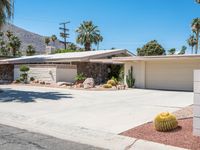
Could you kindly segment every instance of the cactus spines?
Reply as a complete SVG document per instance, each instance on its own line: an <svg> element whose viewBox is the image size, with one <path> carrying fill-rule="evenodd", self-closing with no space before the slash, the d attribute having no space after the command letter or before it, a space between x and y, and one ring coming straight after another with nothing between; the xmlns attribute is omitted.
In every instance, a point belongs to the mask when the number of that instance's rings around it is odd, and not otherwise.
<svg viewBox="0 0 200 150"><path fill-rule="evenodd" d="M178 124L178 122L175 115L172 114L167 112L163 112L163 113L158 114L154 120L154 125L156 130L158 131L165 132L170 131L176 128L177 128Z"/></svg>
<svg viewBox="0 0 200 150"><path fill-rule="evenodd" d="M133 77L133 68L131 65L131 69L128 71L128 75L126 75L126 82L128 87L131 88L133 87L135 83L135 79Z"/></svg>

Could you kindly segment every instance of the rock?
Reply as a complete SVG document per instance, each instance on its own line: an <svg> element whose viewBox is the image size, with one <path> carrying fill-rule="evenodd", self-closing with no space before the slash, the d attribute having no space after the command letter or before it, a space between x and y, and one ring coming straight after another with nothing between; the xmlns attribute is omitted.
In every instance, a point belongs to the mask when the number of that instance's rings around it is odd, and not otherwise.
<svg viewBox="0 0 200 150"><path fill-rule="evenodd" d="M40 84L44 85L45 83L45 81L39 81L39 85Z"/></svg>
<svg viewBox="0 0 200 150"><path fill-rule="evenodd" d="M86 89L90 88L94 88L95 87L95 83L93 78L87 78L83 83L84 88Z"/></svg>
<svg viewBox="0 0 200 150"><path fill-rule="evenodd" d="M60 86L72 86L74 84L70 82L57 82L57 85Z"/></svg>

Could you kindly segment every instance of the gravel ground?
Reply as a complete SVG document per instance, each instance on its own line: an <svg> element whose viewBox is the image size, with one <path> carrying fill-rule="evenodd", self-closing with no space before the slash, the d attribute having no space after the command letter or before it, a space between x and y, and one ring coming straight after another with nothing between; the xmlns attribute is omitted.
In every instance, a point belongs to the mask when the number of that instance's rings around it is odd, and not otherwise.
<svg viewBox="0 0 200 150"><path fill-rule="evenodd" d="M193 136L192 133L192 125L193 119L191 118L187 118L189 119L185 119L179 120L179 127L175 130L171 132L159 132L154 129L153 124L154 123L148 123L129 130L122 133L120 134L122 135L137 138L155 142L165 144L188 149L196 150L200 150L200 137Z"/></svg>
<svg viewBox="0 0 200 150"><path fill-rule="evenodd" d="M193 105L191 105L189 106L184 108L173 113L175 116L176 114L176 116L178 119L189 118L193 117Z"/></svg>

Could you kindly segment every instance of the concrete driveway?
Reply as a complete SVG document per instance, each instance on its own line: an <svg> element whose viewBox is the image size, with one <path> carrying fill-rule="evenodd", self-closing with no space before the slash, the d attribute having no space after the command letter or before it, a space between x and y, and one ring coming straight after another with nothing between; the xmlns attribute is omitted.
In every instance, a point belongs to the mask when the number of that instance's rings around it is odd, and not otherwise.
<svg viewBox="0 0 200 150"><path fill-rule="evenodd" d="M136 126L152 120L157 113L165 111L173 112L189 105L193 104L193 93L189 92L160 91L152 90L147 90L137 89L121 91L87 91L73 90L50 88L24 86L2 85L0 87L4 92L0 93L0 120L9 119L14 122L18 122L25 124L42 127L69 126L85 128L98 131L102 131L117 134Z"/></svg>

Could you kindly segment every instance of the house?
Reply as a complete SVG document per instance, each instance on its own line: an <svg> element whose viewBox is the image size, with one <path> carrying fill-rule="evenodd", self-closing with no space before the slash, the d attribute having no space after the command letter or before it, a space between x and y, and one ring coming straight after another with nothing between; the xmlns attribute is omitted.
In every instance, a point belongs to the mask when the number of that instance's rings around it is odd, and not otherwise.
<svg viewBox="0 0 200 150"><path fill-rule="evenodd" d="M20 73L19 69L22 64L27 65L30 69L29 73L29 77L33 77L36 79L48 82L64 82L62 81L70 82L74 82L74 79L77 74L83 73L86 77L90 77L94 78L95 82L98 84L106 81L109 77L110 69L112 65L122 65L122 63L112 62L112 57L120 57L133 56L133 54L127 50L119 49L113 50L101 50L95 51L77 52L65 53L46 55L24 56L24 57L8 59L0 60L0 82L11 81L18 79L20 77Z"/></svg>
<svg viewBox="0 0 200 150"><path fill-rule="evenodd" d="M200 69L200 55L170 55L164 56L166 55L163 55L159 56L139 56L123 57L113 58L113 61L120 62L124 63L125 69L125 82L126 80L126 76L132 65L133 71L133 75L135 79L135 86L136 88L157 89L169 90L188 91L193 91L193 70Z"/></svg>

